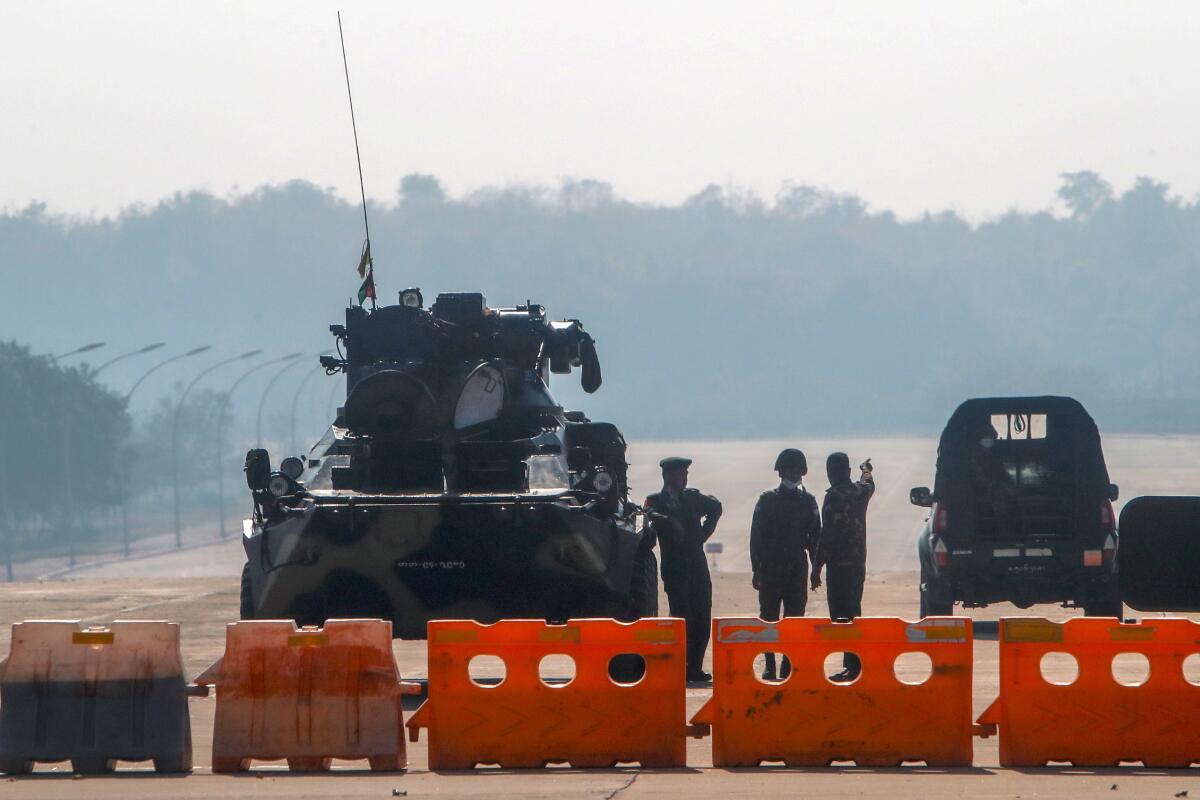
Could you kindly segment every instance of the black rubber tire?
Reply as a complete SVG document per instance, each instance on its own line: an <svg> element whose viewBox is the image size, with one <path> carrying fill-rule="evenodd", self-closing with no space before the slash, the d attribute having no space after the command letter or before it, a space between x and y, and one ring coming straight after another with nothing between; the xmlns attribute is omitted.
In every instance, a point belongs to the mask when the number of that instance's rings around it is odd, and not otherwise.
<svg viewBox="0 0 1200 800"><path fill-rule="evenodd" d="M952 599L948 599L949 593L933 581L923 577L921 581L920 594L920 614L922 618L932 616L954 616L954 604Z"/></svg>
<svg viewBox="0 0 1200 800"><path fill-rule="evenodd" d="M105 774L114 772L116 767L116 759L106 759L102 757L86 757L88 758L71 759L70 761L72 772L76 774L88 775Z"/></svg>
<svg viewBox="0 0 1200 800"><path fill-rule="evenodd" d="M245 620L250 620L254 619L253 597L251 586L249 570L249 563L247 562L243 567L241 576L240 593L240 619Z"/></svg>
<svg viewBox="0 0 1200 800"><path fill-rule="evenodd" d="M659 576L657 559L653 550L649 550L644 553L639 553L634 563L629 602L624 621L632 621L643 618L659 616Z"/></svg>
<svg viewBox="0 0 1200 800"><path fill-rule="evenodd" d="M1115 579L1084 599L1082 604L1085 617L1113 617L1119 620L1123 619L1124 606L1118 591Z"/></svg>

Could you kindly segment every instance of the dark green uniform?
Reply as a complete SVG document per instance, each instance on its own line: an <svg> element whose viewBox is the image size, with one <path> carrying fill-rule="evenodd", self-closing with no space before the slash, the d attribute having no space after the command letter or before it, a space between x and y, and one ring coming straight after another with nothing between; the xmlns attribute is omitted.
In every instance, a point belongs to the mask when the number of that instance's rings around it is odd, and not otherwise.
<svg viewBox="0 0 1200 800"><path fill-rule="evenodd" d="M873 480L868 475L864 480L836 484L827 489L822 508L823 525L814 565L827 565L827 596L830 617L837 619L862 616L861 603L865 579L866 545L866 511L875 488Z"/></svg>
<svg viewBox="0 0 1200 800"><path fill-rule="evenodd" d="M750 551L754 580L758 588L761 618L770 622L780 619L781 605L784 616L804 616L806 606L809 558L814 557L821 535L821 522L815 498L801 487L781 486L761 494L754 510L750 535Z"/></svg>
<svg viewBox="0 0 1200 800"><path fill-rule="evenodd" d="M697 489L687 488L677 497L664 490L649 496L644 504L650 524L659 544L661 555L661 573L672 616L686 620L687 642L687 668L690 674L701 672L710 635L711 621L712 590L704 544L714 532L722 512L721 503L714 497L702 494Z"/></svg>

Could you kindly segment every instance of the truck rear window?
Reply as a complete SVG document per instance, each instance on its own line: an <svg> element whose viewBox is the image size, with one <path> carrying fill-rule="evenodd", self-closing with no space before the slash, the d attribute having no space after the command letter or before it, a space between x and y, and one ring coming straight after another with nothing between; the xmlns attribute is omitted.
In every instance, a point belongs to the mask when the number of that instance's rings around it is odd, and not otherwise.
<svg viewBox="0 0 1200 800"><path fill-rule="evenodd" d="M1015 413L1013 414L994 414L990 417L992 428L996 431L998 439L1005 440L1030 440L1045 439L1047 434L1047 414L1031 414Z"/></svg>

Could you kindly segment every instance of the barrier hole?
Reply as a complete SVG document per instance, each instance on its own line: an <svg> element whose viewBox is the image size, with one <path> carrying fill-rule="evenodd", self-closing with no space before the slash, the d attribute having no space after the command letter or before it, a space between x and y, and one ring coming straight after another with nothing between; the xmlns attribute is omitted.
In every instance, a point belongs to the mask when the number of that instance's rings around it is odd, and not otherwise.
<svg viewBox="0 0 1200 800"><path fill-rule="evenodd" d="M932 675L933 671L932 659L926 652L907 652L899 655L895 660L893 666L893 672L897 680L902 683L912 685L919 685L928 681Z"/></svg>
<svg viewBox="0 0 1200 800"><path fill-rule="evenodd" d="M858 655L852 652L843 652L839 651L828 654L824 661L823 669L825 677L833 684L847 685L857 681L862 671L861 661Z"/></svg>
<svg viewBox="0 0 1200 800"><path fill-rule="evenodd" d="M502 683L506 677L506 664L500 657L492 655L476 655L469 661L468 668L470 679L477 685L488 687L496 686Z"/></svg>
<svg viewBox="0 0 1200 800"><path fill-rule="evenodd" d="M760 682L773 685L782 684L790 678L792 666L789 659L781 653L770 653L762 652L755 657L752 668L755 676Z"/></svg>
<svg viewBox="0 0 1200 800"><path fill-rule="evenodd" d="M560 688L572 682L576 675L576 665L574 660L571 656L564 654L550 654L543 657L539 663L539 676L543 683L552 687Z"/></svg>
<svg viewBox="0 0 1200 800"><path fill-rule="evenodd" d="M1126 686L1139 686L1145 683L1150 674L1150 664L1148 659L1145 655L1140 653L1127 652L1118 654L1112 659L1111 670L1113 678L1117 683Z"/></svg>
<svg viewBox="0 0 1200 800"><path fill-rule="evenodd" d="M646 671L646 662L643 656L633 653L625 653L613 656L610 660L608 666L608 673L611 680L618 685L634 685L638 683L644 678Z"/></svg>
<svg viewBox="0 0 1200 800"><path fill-rule="evenodd" d="M1200 653L1193 653L1184 660L1182 667L1184 678L1190 683L1194 685L1200 686Z"/></svg>
<svg viewBox="0 0 1200 800"><path fill-rule="evenodd" d="M1079 669L1077 660L1069 654L1061 652L1050 652L1044 654L1040 662L1040 671L1043 679L1048 683L1058 685L1069 685L1074 683L1078 677Z"/></svg>

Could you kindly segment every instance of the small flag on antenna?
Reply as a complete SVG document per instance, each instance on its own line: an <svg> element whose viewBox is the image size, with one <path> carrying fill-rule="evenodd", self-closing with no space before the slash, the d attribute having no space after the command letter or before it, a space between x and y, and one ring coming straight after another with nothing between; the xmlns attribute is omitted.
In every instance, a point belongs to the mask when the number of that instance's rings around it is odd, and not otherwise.
<svg viewBox="0 0 1200 800"><path fill-rule="evenodd" d="M376 294L372 271L368 271L365 279L358 290L358 299L361 306L368 297L374 301L376 298Z"/></svg>
<svg viewBox="0 0 1200 800"><path fill-rule="evenodd" d="M365 278L372 265L370 246L369 239L365 244L357 270L360 278Z"/></svg>
<svg viewBox="0 0 1200 800"><path fill-rule="evenodd" d="M375 302L376 296L373 274L373 264L371 256L369 240L366 240L357 270L359 275L363 280L358 291L358 299L361 306L369 298Z"/></svg>

